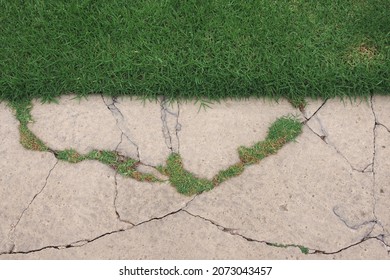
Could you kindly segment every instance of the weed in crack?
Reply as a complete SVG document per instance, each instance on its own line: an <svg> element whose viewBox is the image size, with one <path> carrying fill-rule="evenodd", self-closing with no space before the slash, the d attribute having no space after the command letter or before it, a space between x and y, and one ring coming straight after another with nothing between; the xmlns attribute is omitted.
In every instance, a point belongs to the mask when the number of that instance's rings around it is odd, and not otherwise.
<svg viewBox="0 0 390 280"><path fill-rule="evenodd" d="M282 248L294 247L299 248L302 253L305 254L309 254L309 248L306 247L301 245L291 244L285 244L275 243L271 243L267 242L266 244L270 246L272 246Z"/></svg>

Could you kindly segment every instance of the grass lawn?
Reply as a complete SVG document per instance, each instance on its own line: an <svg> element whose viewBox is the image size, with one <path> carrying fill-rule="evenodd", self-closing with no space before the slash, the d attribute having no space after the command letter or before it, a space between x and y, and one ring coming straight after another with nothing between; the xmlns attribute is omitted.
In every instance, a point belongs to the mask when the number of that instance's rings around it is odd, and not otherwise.
<svg viewBox="0 0 390 280"><path fill-rule="evenodd" d="M103 93L109 95L134 95L153 98L162 94L169 98L181 98L218 99L226 97L242 98L251 96L279 98L284 97L298 103L305 97L366 96L372 93L390 94L390 0L324 0L318 1L288 0L255 0L251 1L219 0L142 0L92 1L58 0L14 1L0 0L1 19L0 30L0 100L16 101L39 97L45 100L50 100L61 94L73 92L83 96L92 93Z"/></svg>

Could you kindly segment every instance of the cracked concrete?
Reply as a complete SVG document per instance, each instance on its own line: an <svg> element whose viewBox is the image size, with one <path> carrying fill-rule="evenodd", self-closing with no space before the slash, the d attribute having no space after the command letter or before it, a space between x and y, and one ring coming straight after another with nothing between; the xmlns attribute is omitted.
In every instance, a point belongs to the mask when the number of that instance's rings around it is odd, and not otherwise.
<svg viewBox="0 0 390 280"><path fill-rule="evenodd" d="M189 202L191 198L179 194L168 182L162 183L139 182L129 178L124 178L121 176L117 176L117 181L118 197L116 201L117 205L117 211L121 218L134 224L138 224L144 221L163 216L171 212L173 212L184 207Z"/></svg>
<svg viewBox="0 0 390 280"><path fill-rule="evenodd" d="M162 128L163 126L161 118L161 104L156 101L143 101L123 97L115 99L115 107L121 115L121 130L129 140L137 146L138 152L137 158L144 164L154 166L165 164L165 161L171 151L169 147L165 144L165 140ZM126 146L119 146L118 151L125 154L127 149Z"/></svg>
<svg viewBox="0 0 390 280"><path fill-rule="evenodd" d="M375 219L372 208L372 174L368 173L351 172L349 165L331 148L309 130L305 128L302 135L297 139L297 143L291 143L287 145L274 157L265 158L260 164L247 168L242 175L222 184L211 193L194 200L188 208L189 212L220 222L229 228L234 228L243 234L254 239L286 244L303 244L310 248L322 248L322 250L330 251L335 248L341 248L360 240L371 232Z"/></svg>
<svg viewBox="0 0 390 280"><path fill-rule="evenodd" d="M114 171L102 164L94 161L85 161L76 165L64 162L59 162L48 179L45 187L42 191L35 199L23 216L15 230L14 237L15 246L14 251L28 251L54 244L67 244L78 240L81 236L86 239L128 226L127 224L122 224L116 217L113 203L115 195L114 186Z"/></svg>
<svg viewBox="0 0 390 280"><path fill-rule="evenodd" d="M12 234L14 227L18 222L23 212L37 193L40 191L45 184L47 176L57 161L53 154L46 152L39 153L26 150L21 146L19 140L18 123L14 117L12 111L4 105L6 104L1 102L0 107L0 201L0 252L6 252L12 249L13 245Z"/></svg>
<svg viewBox="0 0 390 280"><path fill-rule="evenodd" d="M87 153L93 149L106 150L114 150L121 136L121 132L116 127L116 123L99 96L95 95L89 96L88 99L78 99L73 95L66 95L59 98L58 104L50 104L34 101L31 113L34 121L28 125L30 130L50 147L55 150L62 150L72 148L83 154Z"/></svg>
<svg viewBox="0 0 390 280"><path fill-rule="evenodd" d="M379 220L383 225L385 229L386 236L384 239L387 244L390 244L390 132L387 131L387 129L379 125L376 129L376 142L375 165L375 185L376 209L376 214Z"/></svg>
<svg viewBox="0 0 390 280"><path fill-rule="evenodd" d="M155 174L162 182L142 182L123 177L108 166L98 162L88 160L75 164L59 161L51 152L36 152L25 150L19 143L18 123L13 113L4 103L0 104L0 259L390 259L390 221L388 213L390 208L390 160L390 97L373 96L369 102L343 103L338 100L308 100L308 106L301 112L283 100L278 103L253 99L245 101L223 101L213 104L205 111L199 108L199 104L170 102L163 97L156 101L141 101L128 98L111 98L95 95L79 101L70 96L62 96L58 104L41 104L35 101L32 113L34 121L28 127L51 148L58 150L72 148L82 153L95 149L113 150L141 161L136 168L141 172ZM158 173L154 166L163 165L171 152L179 153L183 159L184 167L198 176L210 178L220 170L238 161L237 148L241 145L247 146L264 139L270 124L277 118L287 114L299 115L304 124L303 133L293 142L286 145L278 152L245 169L244 173L223 183L212 190L192 197L181 196L170 184L168 177Z"/></svg>
<svg viewBox="0 0 390 280"><path fill-rule="evenodd" d="M229 100L218 103L210 104L211 108L202 109L190 103L181 104L181 108L180 121L181 125L180 138L181 147L180 152L183 162L185 168L196 175L210 179L220 170L225 169L239 161L237 150L238 146L250 146L266 137L267 132L269 125L282 115L292 114L299 115L299 110L293 108L290 103L285 100L281 100L277 102L252 99L237 102Z"/></svg>
<svg viewBox="0 0 390 280"><path fill-rule="evenodd" d="M307 123L310 128L329 145L333 147L351 166L352 170L363 171L372 163L373 137L372 131L375 123L371 108L370 101L358 101L352 102L348 100L340 101L342 100L333 99L327 101L322 107Z"/></svg>

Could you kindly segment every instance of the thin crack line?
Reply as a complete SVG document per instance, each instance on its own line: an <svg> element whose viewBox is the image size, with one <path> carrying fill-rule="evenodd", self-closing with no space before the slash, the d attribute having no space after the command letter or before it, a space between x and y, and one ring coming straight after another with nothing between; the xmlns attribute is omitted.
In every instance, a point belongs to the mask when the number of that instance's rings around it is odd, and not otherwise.
<svg viewBox="0 0 390 280"><path fill-rule="evenodd" d="M187 202L184 206L177 210L168 213L164 215L159 217L155 217L141 222L137 224L133 224L133 226L129 228L125 229L123 228L100 235L91 239L83 239L64 245L65 244L59 245L50 245L35 249L27 251L16 251L6 252L0 253L0 255L24 254L27 254L41 251L47 249L55 249L60 250L77 247L82 247L90 243L109 235L132 230L144 224L154 221L162 220L168 217L179 213L186 210L182 210L185 208L198 196L196 194L192 199Z"/></svg>
<svg viewBox="0 0 390 280"><path fill-rule="evenodd" d="M374 239L378 240L379 241L385 245L386 247L390 247L382 240L382 234L375 236L369 236L365 237L361 240L355 243L349 245L338 250L330 252L328 252L321 250L316 249L312 252L309 252L309 254L319 254L330 255L337 254L341 252L351 248L359 245L369 240Z"/></svg>
<svg viewBox="0 0 390 280"><path fill-rule="evenodd" d="M388 127L381 123L377 122L376 125L384 127L390 134L390 129Z"/></svg>
<svg viewBox="0 0 390 280"><path fill-rule="evenodd" d="M166 107L166 101L167 103L165 96L162 96L160 100L161 115L162 127L163 136L167 147L169 149L173 152L173 149L172 140L168 124L167 123L167 113L168 109Z"/></svg>
<svg viewBox="0 0 390 280"><path fill-rule="evenodd" d="M306 120L305 122L307 122L321 110L323 106L327 103L328 99L329 98L326 98L318 109L308 118L306 118L305 114L304 117Z"/></svg>
<svg viewBox="0 0 390 280"><path fill-rule="evenodd" d="M345 225L347 227L353 230L357 230L362 227L368 225L373 224L371 229L368 235L372 232L373 228L376 224L380 224L380 222L376 219L365 221L362 223L354 225L351 225L337 212L338 206L334 206L332 210L333 214L339 218Z"/></svg>
<svg viewBox="0 0 390 280"><path fill-rule="evenodd" d="M322 254L329 255L336 254L355 246L360 244L368 240L372 239L376 239L388 247L390 246L384 242L383 238L383 234L376 236L365 237L360 241L347 246L335 251L331 252L327 252L322 250L309 248L305 246L298 245L292 244L285 245L262 240L258 240L253 238L248 237L237 232L238 229L234 229L225 227L209 219L203 217L199 215L195 215L188 211L183 209L183 211L192 216L196 218L202 219L202 220L210 223L215 226L220 230L233 236L238 236L247 241L252 242L264 244L274 247L284 247L282 248L291 247L299 248L302 252L302 248L307 248L308 252L304 254Z"/></svg>
<svg viewBox="0 0 390 280"><path fill-rule="evenodd" d="M373 171L366 171L367 168L373 164L371 163L369 163L365 168L361 169L363 170L355 168L342 152L337 149L337 147L330 142L325 140L326 138L326 136L322 136L317 133L306 123L306 127L315 135L319 137L325 144L329 146L338 154L347 162L351 169L351 170L362 173L370 173Z"/></svg>
<svg viewBox="0 0 390 280"><path fill-rule="evenodd" d="M137 158L140 162L141 160L140 153L138 145L133 141L130 138L124 130L126 130L123 126L124 119L124 115L122 113L116 105L117 102L115 97L111 98L112 102L111 104L108 104L105 100L102 94L101 97L103 102L106 106L109 111L110 111L116 122L116 126L131 144L136 148Z"/></svg>
<svg viewBox="0 0 390 280"><path fill-rule="evenodd" d="M184 209L187 208L190 203L198 196L196 194L192 199L187 202L186 203L185 205L177 210L171 212L159 217L155 217L141 222L134 225L134 227L136 227L153 221L165 219L165 218L179 213L183 211L186 212L188 212Z"/></svg>
<svg viewBox="0 0 390 280"><path fill-rule="evenodd" d="M376 157L376 140L378 121L374 107L374 101L373 94L372 94L370 99L370 103L373 116L374 116L373 135L373 148L372 163L373 183L372 188L373 208L373 214L375 218L375 219L379 221L376 214L376 206L378 199L376 196L376 163L375 165ZM380 222L379 224L381 227L383 232L385 231L384 227Z"/></svg>
<svg viewBox="0 0 390 280"><path fill-rule="evenodd" d="M59 250L77 247L82 247L88 244L106 236L128 230L132 229L131 228L129 229L121 229L106 233L103 234L98 236L91 239L84 239L64 245L50 245L39 248L26 251L14 251L10 252L0 253L0 256L3 255L26 254L28 254L42 251L48 249L55 249Z"/></svg>
<svg viewBox="0 0 390 280"><path fill-rule="evenodd" d="M8 240L12 242L13 243L12 247L10 251L11 252L14 250L15 244L14 240L11 239L13 239L13 235L16 230L17 227L23 217L25 213L29 208L35 200L43 191L46 187L48 182L49 177L50 177L52 172L55 168L59 162L59 161L57 158L56 161L52 168L49 170L48 174L45 179L45 182L43 186L39 191L39 192L35 194L25 209L23 210L16 223L11 225L11 228L8 234Z"/></svg>
<svg viewBox="0 0 390 280"><path fill-rule="evenodd" d="M178 101L177 106L177 110L178 108L176 119L175 132L177 140L178 150L177 152L180 153L180 143L179 132L181 129L181 125L179 121L180 113L180 105Z"/></svg>

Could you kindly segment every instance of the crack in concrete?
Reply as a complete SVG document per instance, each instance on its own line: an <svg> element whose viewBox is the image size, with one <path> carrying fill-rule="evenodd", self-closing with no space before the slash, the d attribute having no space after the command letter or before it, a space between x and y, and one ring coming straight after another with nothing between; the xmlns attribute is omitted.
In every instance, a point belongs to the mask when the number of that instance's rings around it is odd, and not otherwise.
<svg viewBox="0 0 390 280"><path fill-rule="evenodd" d="M259 240L245 236L245 235L238 233L238 229L228 228L221 225L214 221L201 216L193 214L187 210L182 210L190 215L194 217L210 223L215 226L220 230L233 236L237 236L249 242L259 243L274 247L280 247L284 248L291 247L299 248L303 254L320 254L329 255L336 254L355 246L359 245L364 242L371 239L377 239L386 246L389 250L390 255L390 246L384 240L385 236L382 234L375 236L367 236L363 237L360 241L349 245L337 250L329 252L323 250L310 248L304 246L293 244L287 244L287 245L275 243L263 240ZM307 249L307 253L303 253L302 249Z"/></svg>
<svg viewBox="0 0 390 280"><path fill-rule="evenodd" d="M23 254L25 255L33 253L42 251L48 249L55 249L59 250L72 248L77 247L82 247L90 243L109 235L121 232L126 231L126 229L121 229L113 231L112 231L98 236L91 239L84 239L73 242L69 244L59 245L50 245L35 249L26 251L14 251L6 253L0 253L0 257L2 255L10 255Z"/></svg>
<svg viewBox="0 0 390 280"><path fill-rule="evenodd" d="M363 223L353 225L348 221L344 218L342 216L338 211L339 207L338 206L334 206L336 207L333 207L332 211L334 214L336 216L349 228L353 230L357 230L362 227L368 225L372 224L372 226L368 234L364 235L366 236L370 234L375 226L376 224L381 225L379 221L376 219L374 219L362 222Z"/></svg>
<svg viewBox="0 0 390 280"><path fill-rule="evenodd" d="M381 123L377 122L376 124L377 126L381 126L384 127L390 134L390 129L388 127Z"/></svg>
<svg viewBox="0 0 390 280"><path fill-rule="evenodd" d="M379 221L376 215L376 206L378 199L376 196L376 169L375 171L376 165L375 166L376 156L376 141L377 131L378 122L374 107L374 100L373 95L371 95L370 102L372 113L374 117L373 136L373 148L372 163L373 183L372 189L373 205L373 215L375 219ZM385 231L383 225L379 224L382 228L382 232L384 232Z"/></svg>
<svg viewBox="0 0 390 280"><path fill-rule="evenodd" d="M177 140L177 153L180 153L180 145L179 132L181 129L181 124L179 123L180 111L180 105L181 104L177 103L177 114L176 118L175 133Z"/></svg>
<svg viewBox="0 0 390 280"><path fill-rule="evenodd" d="M313 249L308 248L305 246L293 244L280 244L267 241L263 240L259 240L252 238L246 236L238 232L239 229L233 228L228 228L221 225L214 221L201 216L193 214L187 210L182 209L184 210L183 211L190 215L194 217L210 223L216 227L223 232L224 232L233 236L237 236L243 239L248 242L253 242L268 245L268 246L286 248L291 247L300 249L303 254L307 254L308 253L303 253L303 250L314 251Z"/></svg>
<svg viewBox="0 0 390 280"><path fill-rule="evenodd" d="M118 196L118 188L117 179L118 171L116 171L114 177L114 198L113 205L116 216L119 221L124 223L131 224L129 225L134 226L134 224L128 220L122 219L117 209L117 203L116 203ZM119 147L120 143L119 143L117 147ZM122 140L122 137L121 138Z"/></svg>
<svg viewBox="0 0 390 280"><path fill-rule="evenodd" d="M327 139L327 134L325 135L320 135L313 130L307 123L305 123L306 127L308 127L311 132L315 135L319 137L324 143L328 145L334 149L336 153L340 155L348 164L350 166L351 170L362 173L372 173L372 170L367 169L373 164L371 163L370 163L365 167L363 169L359 169L355 168L345 155L333 144ZM321 131L323 131L323 129L321 126Z"/></svg>
<svg viewBox="0 0 390 280"><path fill-rule="evenodd" d="M321 110L328 100L329 99L325 99L318 109L308 118L305 116L305 111L303 108L303 115L306 120L305 119L305 123L307 122Z"/></svg>
<svg viewBox="0 0 390 280"><path fill-rule="evenodd" d="M343 251L347 250L351 248L359 245L369 240L374 239L378 240L379 241L383 244L390 249L389 245L385 243L383 239L385 237L381 234L380 234L376 236L371 236L365 237L361 240L355 243L349 245L340 249L335 251L327 252L322 250L316 249L308 254L317 254L330 255L337 254Z"/></svg>
<svg viewBox="0 0 390 280"><path fill-rule="evenodd" d="M159 217L155 217L135 224L130 222L125 222L132 225L132 227L126 229L124 228L119 229L99 235L99 236L89 239L81 239L77 241L73 242L69 244L55 245L50 245L35 249L27 251L18 251L0 252L0 256L3 255L28 254L42 251L48 249L55 249L60 250L72 248L77 247L82 247L90 243L110 235L135 229L136 228L147 223L155 221L162 220L170 216L175 215L183 211L185 211L184 208L188 207L191 202L198 196L196 194L192 199L187 202L184 206L176 210ZM115 208L117 215L119 214ZM119 219L123 222L125 220Z"/></svg>
<svg viewBox="0 0 390 280"><path fill-rule="evenodd" d="M367 164L363 169L359 169L354 167L353 165L343 153L332 143L328 140L328 134L325 129L322 125L321 121L317 118L319 122L321 128L321 132L325 135L320 135L313 130L307 123L305 123L306 127L308 127L311 132L317 136L325 143L334 149L336 152L338 154L346 161L352 170L357 172L364 173L372 173L372 167L371 170L369 168L370 166L371 168L373 164L372 162Z"/></svg>
<svg viewBox="0 0 390 280"><path fill-rule="evenodd" d="M111 98L112 103L108 103L105 99L103 95L101 95L102 100L103 102L110 111L115 119L116 120L116 124L118 128L121 132L132 145L136 148L137 158L138 161L141 161L141 159L139 147L134 141L132 141L129 135L131 134L128 129L125 123L124 124L125 119L123 114L122 113L116 105L116 103L118 103L116 98L114 97Z"/></svg>
<svg viewBox="0 0 390 280"><path fill-rule="evenodd" d="M45 182L41 189L35 194L29 203L22 212L18 219L16 223L11 225L11 228L8 234L8 240L13 244L10 250L9 249L10 253L12 253L15 247L15 241L13 240L14 236L14 234L18 225L26 212L35 200L43 191L46 187L48 182L49 177L50 177L52 172L58 164L59 160L57 159L55 163L51 169L49 170L48 174L45 179Z"/></svg>
<svg viewBox="0 0 390 280"><path fill-rule="evenodd" d="M180 149L180 142L178 133L181 129L181 125L179 122L180 110L180 106L178 102L177 105L177 112L173 112L169 110L169 100L167 100L165 96L161 96L159 101L160 103L161 112L162 130L164 139L167 147L171 152L175 153L179 153ZM168 117L172 116L176 119L175 125L175 129L174 127L175 133L171 132L168 123ZM176 141L173 140L173 137L175 137Z"/></svg>
<svg viewBox="0 0 390 280"><path fill-rule="evenodd" d="M173 152L172 143L172 139L170 133L169 128L167 124L167 112L165 96L162 96L160 100L161 115L162 125L162 130L164 139L167 147Z"/></svg>

